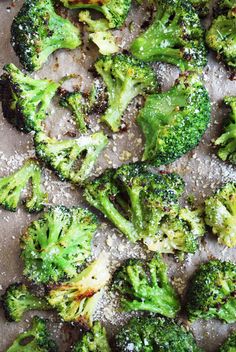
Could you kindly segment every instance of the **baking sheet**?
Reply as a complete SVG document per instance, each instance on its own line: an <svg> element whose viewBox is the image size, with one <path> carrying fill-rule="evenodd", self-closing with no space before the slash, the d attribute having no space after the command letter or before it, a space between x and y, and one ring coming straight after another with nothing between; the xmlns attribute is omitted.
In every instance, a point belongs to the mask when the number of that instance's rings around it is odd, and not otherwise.
<svg viewBox="0 0 236 352"><path fill-rule="evenodd" d="M226 113L221 103L225 95L236 95L236 81L229 81L229 74L222 65L216 62L213 55L209 55L209 62L204 73L205 84L209 91L212 103L212 119L210 127L199 146L166 169L175 171L180 173L186 181L187 192L196 195L199 204L219 186L224 182L236 179L236 168L222 162L217 158L211 141L220 133L222 120ZM19 258L19 237L24 229L35 217L26 213L22 207L15 213L0 210L0 288L2 293L10 283L22 280L22 264ZM62 50L51 56L47 63L42 70L33 75L37 77L48 77L57 80L67 74L78 73L78 78L72 84L80 85L84 91L88 90L91 84L91 76L88 72L97 56L96 47L87 43L87 36L83 34L84 46L72 52ZM137 98L131 105L125 117L128 128L126 132L119 133L114 136L108 131L110 138L109 146L101 156L96 173L107 167L116 167L125 162L137 161L142 151L142 137L135 123ZM25 159L34 155L32 140L32 135L27 135L19 132L6 122L0 111L0 176L6 175L19 167ZM202 243L200 252L186 258L185 263L179 263L171 256L165 256L170 265L170 275L179 292L183 293L188 278L195 269L199 263L213 256L226 260L233 260L236 264L236 249L227 249L217 244L216 239L209 233ZM112 272L120 261L131 256L144 258L150 254L138 245L132 245L100 216L102 224L94 240L94 255L102 251L109 252ZM4 64L12 62L19 67L19 63L10 44L10 26L13 18L23 4L21 0L14 2L3 0L0 3L0 71ZM50 204L78 205L87 206L82 197L82 191L66 182L62 182L45 168L45 187L49 194ZM199 345L207 351L215 351L227 335L229 330L236 325L228 325L215 321L201 322L192 325L192 329ZM146 7L139 7L134 5L127 21L127 26L119 31L114 31L121 48L128 48L132 38L139 33L142 22L149 18L150 14ZM102 301L97 314L108 328L110 334L130 315L119 313L116 298L106 292ZM51 115L47 122L47 128L50 134L61 138L67 132L75 132L69 113L58 106L55 100L51 110ZM70 345L74 338L78 338L80 330L77 326L71 327L67 324L62 324L55 313L38 313L50 318L50 328L54 335L60 342L60 351L65 351ZM30 318L34 314L27 314L23 323L7 323L0 309L0 352L4 351L18 334L28 327ZM177 70L168 65L156 64L155 68L162 84L163 89L170 87L178 74ZM92 129L98 130L97 117L93 116L91 123ZM131 34L128 28L132 28Z"/></svg>

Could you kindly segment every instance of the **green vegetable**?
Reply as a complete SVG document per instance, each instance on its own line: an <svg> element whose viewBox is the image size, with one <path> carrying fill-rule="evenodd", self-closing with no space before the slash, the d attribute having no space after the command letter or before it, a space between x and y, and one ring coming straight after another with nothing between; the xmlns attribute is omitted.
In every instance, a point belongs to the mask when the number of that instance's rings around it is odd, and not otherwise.
<svg viewBox="0 0 236 352"><path fill-rule="evenodd" d="M194 8L196 9L200 16L205 16L209 14L210 6L211 1L209 0L190 0L191 3Z"/></svg>
<svg viewBox="0 0 236 352"><path fill-rule="evenodd" d="M236 352L236 331L233 331L226 340L221 347L220 346L219 352Z"/></svg>

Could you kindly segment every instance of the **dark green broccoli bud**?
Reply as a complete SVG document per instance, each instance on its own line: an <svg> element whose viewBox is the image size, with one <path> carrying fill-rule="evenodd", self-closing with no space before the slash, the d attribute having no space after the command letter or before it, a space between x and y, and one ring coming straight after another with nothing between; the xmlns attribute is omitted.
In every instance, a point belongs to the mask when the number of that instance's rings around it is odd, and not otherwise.
<svg viewBox="0 0 236 352"><path fill-rule="evenodd" d="M231 262L223 262L216 259L203 264L199 268L192 277L187 293L187 311L190 321L194 321L197 319L210 319L214 318L222 320L228 323L232 323L236 322L236 299L235 294L236 272L236 265Z"/></svg>
<svg viewBox="0 0 236 352"><path fill-rule="evenodd" d="M236 331L233 331L226 340L221 347L220 346L219 352L236 352Z"/></svg>
<svg viewBox="0 0 236 352"><path fill-rule="evenodd" d="M236 183L227 183L212 196L205 201L205 218L206 224L212 228L212 232L218 237L218 242L229 247L236 247L236 234L235 230L236 218Z"/></svg>
<svg viewBox="0 0 236 352"><path fill-rule="evenodd" d="M199 79L198 75L194 74L184 74L176 82L175 86L168 91L158 94L148 96L145 105L138 116L137 121L145 137L145 148L143 156L143 161L148 161L157 166L170 163L194 148L200 141L209 123L211 112L211 107L208 93L203 84Z"/></svg>
<svg viewBox="0 0 236 352"><path fill-rule="evenodd" d="M90 9L95 10L103 14L107 22L107 28L118 28L122 26L125 21L129 11L131 4L131 0L89 0L85 2L82 0L61 0L64 6L71 9Z"/></svg>
<svg viewBox="0 0 236 352"><path fill-rule="evenodd" d="M210 8L210 0L192 0L190 1L192 5L195 9L196 9L200 16L204 16L208 15Z"/></svg>
<svg viewBox="0 0 236 352"><path fill-rule="evenodd" d="M34 71L40 69L47 60L50 54L59 49L74 49L81 44L80 33L79 29L73 25L70 21L56 14L51 0L26 0L21 9L13 21L11 29L11 42L14 49L19 58L22 65L29 71Z"/></svg>
<svg viewBox="0 0 236 352"><path fill-rule="evenodd" d="M71 278L77 275L77 268L91 255L92 237L97 228L98 222L96 216L89 211L84 209L75 207L71 208L67 208L63 206L57 206L49 209L40 219L33 222L28 228L21 238L21 246L22 250L21 257L24 262L24 274L31 280L37 283L47 283L52 281L56 282L67 277Z"/></svg>
<svg viewBox="0 0 236 352"><path fill-rule="evenodd" d="M98 258L85 269L70 281L64 282L52 289L49 293L48 300L51 306L57 309L59 314L64 321L77 322L86 327L91 327L93 323L93 316L97 305L102 295L102 289L108 282L110 278L107 257L102 254Z"/></svg>
<svg viewBox="0 0 236 352"><path fill-rule="evenodd" d="M111 348L110 348L107 336L106 329L102 326L100 322L96 321L93 325L90 331L89 331L85 333L80 341L76 343L76 344L72 350L72 352L111 352Z"/></svg>
<svg viewBox="0 0 236 352"><path fill-rule="evenodd" d="M121 294L121 306L124 311L148 311L160 314L171 318L175 317L180 309L180 303L176 293L169 280L167 272L167 267L160 255L156 255L152 260L147 262L137 259L130 259L116 271L114 275L113 288Z"/></svg>
<svg viewBox="0 0 236 352"><path fill-rule="evenodd" d="M103 132L99 132L82 136L77 139L58 140L47 136L43 133L39 132L35 136L34 140L36 153L38 157L54 170L62 180L68 180L77 184L81 184L90 176L100 154L108 143L108 139ZM77 165L80 160L80 169Z"/></svg>
<svg viewBox="0 0 236 352"><path fill-rule="evenodd" d="M46 324L46 320L39 317L35 316L32 321L30 329L20 334L13 343L7 350L6 352L57 352L58 348L56 344L50 337Z"/></svg>
<svg viewBox="0 0 236 352"><path fill-rule="evenodd" d="M222 12L220 11L225 11L233 9L235 6L235 0L218 0L217 6L218 5L217 11Z"/></svg>
<svg viewBox="0 0 236 352"><path fill-rule="evenodd" d="M25 188L27 184L31 181L32 189L31 195L26 199L25 204L26 207L29 212L36 212L41 211L44 207L44 205L47 201L47 194L43 191L42 182L42 172L38 162L33 159L28 159L21 168L12 174L6 177L0 178L0 205L1 205L8 210L12 211L16 211L21 199L21 193Z"/></svg>
<svg viewBox="0 0 236 352"><path fill-rule="evenodd" d="M47 110L53 97L58 89L59 84L50 80L44 79L34 79L27 75L22 73L14 64L8 64L3 67L5 73L0 78L0 99L2 102L3 115L7 120L19 129L25 132L38 131L42 130L42 122L47 116Z"/></svg>
<svg viewBox="0 0 236 352"><path fill-rule="evenodd" d="M3 307L6 318L9 321L13 321L18 322L22 320L23 316L27 311L32 310L47 310L51 309L51 308L46 299L38 297L33 294L29 290L24 284L18 283L14 283L9 286L4 293L1 298L1 302Z"/></svg>
<svg viewBox="0 0 236 352"><path fill-rule="evenodd" d="M224 99L224 103L230 107L231 111L231 112L229 116L230 122L225 128L225 130L223 134L215 141L215 145L220 146L218 153L219 158L225 161L227 160L233 164L236 164L236 97L231 96L233 97L225 97Z"/></svg>
<svg viewBox="0 0 236 352"><path fill-rule="evenodd" d="M156 316L150 317L137 317L133 318L124 326L121 329L115 337L115 345L118 351L123 352L127 352L131 351L136 352L154 352L158 351L179 352L200 352L202 351L197 345L191 332L186 330L183 326L170 319Z"/></svg>
<svg viewBox="0 0 236 352"><path fill-rule="evenodd" d="M140 61L124 54L119 54L111 56L104 56L98 59L95 65L96 70L102 77L107 87L108 95L108 108L103 116L100 120L104 122L115 132L119 131L121 124L121 120L124 113L130 102L137 96L141 94L155 92L158 86L154 71L148 66Z"/></svg>
<svg viewBox="0 0 236 352"><path fill-rule="evenodd" d="M157 10L154 21L146 31L133 41L130 49L132 54L139 59L146 61L157 61L169 63L178 66L183 71L201 69L206 65L207 59L203 36L203 30L198 15L192 7L190 3L184 0L157 0Z"/></svg>

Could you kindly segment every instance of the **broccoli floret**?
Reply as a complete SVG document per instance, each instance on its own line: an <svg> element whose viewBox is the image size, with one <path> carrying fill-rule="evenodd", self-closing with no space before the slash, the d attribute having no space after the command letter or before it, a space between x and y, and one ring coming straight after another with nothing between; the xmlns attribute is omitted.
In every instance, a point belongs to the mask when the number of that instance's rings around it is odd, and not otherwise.
<svg viewBox="0 0 236 352"><path fill-rule="evenodd" d="M200 16L204 16L208 15L210 8L210 0L190 0L191 3L194 8L196 9Z"/></svg>
<svg viewBox="0 0 236 352"><path fill-rule="evenodd" d="M31 181L32 189L31 195L25 200L25 206L29 212L36 212L41 211L44 207L44 205L47 201L47 194L43 191L42 182L42 174L41 169L38 162L33 159L28 159L21 168L12 174L6 177L0 178L0 205L1 205L8 210L12 211L16 211L21 199L21 193L25 188L27 184Z"/></svg>
<svg viewBox="0 0 236 352"><path fill-rule="evenodd" d="M236 331L233 331L229 336L227 339L220 348L219 351L220 352L236 352Z"/></svg>
<svg viewBox="0 0 236 352"><path fill-rule="evenodd" d="M156 316L150 317L137 317L133 318L124 326L121 329L115 337L115 345L118 351L123 352L127 352L131 351L136 352L154 352L158 351L179 352L198 352L202 351L197 345L191 332L186 330L183 326L170 319Z"/></svg>
<svg viewBox="0 0 236 352"><path fill-rule="evenodd" d="M28 228L21 238L21 247L22 251L21 256L24 262L24 274L29 278L37 283L47 283L52 281L57 282L66 277L70 278L76 276L78 266L82 264L91 254L91 244L94 232L96 231L98 223L95 215L89 211L84 209L75 207L71 208L67 208L63 206L57 206L49 209L40 219L33 222Z"/></svg>
<svg viewBox="0 0 236 352"><path fill-rule="evenodd" d="M223 262L216 259L200 265L199 269L195 273L192 278L187 293L187 311L190 321L194 321L197 319L210 319L214 318L222 320L228 323L232 323L236 322L236 300L235 293L236 271L236 265L231 262Z"/></svg>
<svg viewBox="0 0 236 352"><path fill-rule="evenodd" d="M104 122L115 132L119 131L121 124L121 120L124 113L130 102L137 96L144 93L156 91L158 85L154 71L151 68L140 61L124 54L119 54L111 56L104 56L98 59L98 60L95 64L95 68L99 75L101 75L106 85L108 93L108 108L103 116L100 120Z"/></svg>
<svg viewBox="0 0 236 352"><path fill-rule="evenodd" d="M232 183L227 183L205 202L205 218L206 224L212 228L212 232L218 237L218 242L229 247L236 247L236 184Z"/></svg>
<svg viewBox="0 0 236 352"><path fill-rule="evenodd" d="M44 79L34 79L27 75L22 73L14 64L8 64L3 67L5 73L0 78L0 99L2 102L2 108L4 116L7 120L19 129L25 132L38 131L42 130L42 122L47 116L47 110L53 97L58 89L59 84L50 80Z"/></svg>
<svg viewBox="0 0 236 352"><path fill-rule="evenodd" d="M80 341L76 343L76 344L72 350L72 352L111 352L111 348L110 348L107 336L106 329L102 326L100 322L96 321L93 325L90 331L89 331L85 333Z"/></svg>
<svg viewBox="0 0 236 352"><path fill-rule="evenodd" d="M46 320L35 316L32 321L30 329L20 334L13 343L7 350L6 352L57 352L58 348L55 342L51 340L48 330L47 332Z"/></svg>
<svg viewBox="0 0 236 352"><path fill-rule="evenodd" d="M136 57L144 61L157 61L169 63L178 66L182 71L191 70L195 70L203 68L207 62L206 51L203 38L203 30L198 16L192 7L190 3L184 0L157 0L157 10L154 21L146 31L133 41L130 49L132 54Z"/></svg>
<svg viewBox="0 0 236 352"><path fill-rule="evenodd" d="M79 184L83 183L90 175L99 156L108 143L108 139L103 132L99 132L82 136L77 139L58 140L47 136L42 132L40 132L35 135L34 142L37 156L52 168L62 180L68 180L74 183ZM78 161L80 161L80 165L78 167Z"/></svg>
<svg viewBox="0 0 236 352"><path fill-rule="evenodd" d="M40 69L47 60L50 54L59 49L74 49L81 44L80 33L79 29L73 25L70 21L56 14L51 0L26 0L23 6L13 21L11 29L11 41L14 49L19 58L22 65L29 71L34 71Z"/></svg>
<svg viewBox="0 0 236 352"><path fill-rule="evenodd" d="M156 255L152 260L147 262L137 259L129 259L120 269L119 267L114 276L113 287L116 290L121 294L121 305L124 311L148 311L160 314L171 318L175 317L180 309L180 303L176 293L169 280L167 273L167 267L160 255Z"/></svg>
<svg viewBox="0 0 236 352"><path fill-rule="evenodd" d="M22 318L25 313L30 310L47 310L51 309L51 308L46 299L38 297L33 294L29 290L24 284L20 283L14 283L9 286L4 293L1 298L1 302L3 307L6 318L8 321L12 321L19 322Z"/></svg>
<svg viewBox="0 0 236 352"><path fill-rule="evenodd" d="M203 84L199 79L198 75L194 74L185 74L178 79L175 85L169 91L158 94L148 96L145 105L137 117L137 122L141 129L145 137L145 148L143 156L143 161L148 161L157 166L170 163L183 155L195 147L201 139L209 123L211 112L211 107L208 93Z"/></svg>
<svg viewBox="0 0 236 352"><path fill-rule="evenodd" d="M86 327L91 327L93 322L93 317L97 304L101 297L103 288L108 282L110 278L108 267L107 257L102 254L92 263L78 275L72 279L57 286L49 292L48 300L51 306L57 309L59 314L64 321L77 322Z"/></svg>
<svg viewBox="0 0 236 352"><path fill-rule="evenodd" d="M223 161L227 160L233 164L236 164L236 97L232 96L233 97L225 97L224 100L225 104L229 106L231 110L231 112L229 116L230 122L226 127L224 133L215 141L215 145L220 147L219 152L218 150L218 155Z"/></svg>
<svg viewBox="0 0 236 352"><path fill-rule="evenodd" d="M107 22L106 27L109 28L118 28L122 26L125 21L129 11L131 4L131 0L89 0L85 3L84 1L76 0L61 0L61 1L65 7L73 9L90 9L95 10L103 14L107 21L103 21L103 23Z"/></svg>

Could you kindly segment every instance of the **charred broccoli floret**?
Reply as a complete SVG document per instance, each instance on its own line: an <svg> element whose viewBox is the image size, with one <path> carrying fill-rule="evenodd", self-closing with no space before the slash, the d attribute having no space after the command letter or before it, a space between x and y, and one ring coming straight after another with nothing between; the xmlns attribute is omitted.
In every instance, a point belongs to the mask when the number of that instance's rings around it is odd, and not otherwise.
<svg viewBox="0 0 236 352"><path fill-rule="evenodd" d="M180 309L180 303L176 293L168 278L167 267L160 255L156 255L151 261L145 261L137 259L130 259L115 272L113 284L113 288L121 294L121 305L123 310L128 311L148 311L160 314L171 318L175 317Z"/></svg>
<svg viewBox="0 0 236 352"><path fill-rule="evenodd" d="M197 319L210 319L214 318L222 320L228 323L236 322L236 300L235 293L236 271L236 265L231 262L224 262L216 259L200 265L199 269L195 273L192 278L187 293L187 311L190 321L194 321Z"/></svg>
<svg viewBox="0 0 236 352"><path fill-rule="evenodd" d="M136 57L144 61L160 61L176 65L183 71L200 69L204 67L207 62L206 51L203 38L203 30L199 18L197 14L189 2L182 0L157 0L157 11L153 22L147 30L132 42L130 50L132 54Z"/></svg>
<svg viewBox="0 0 236 352"><path fill-rule="evenodd" d="M111 348L110 348L106 332L106 329L102 326L100 322L96 321L93 325L90 331L89 331L85 333L80 341L76 343L76 344L72 350L72 352L111 352Z"/></svg>
<svg viewBox="0 0 236 352"><path fill-rule="evenodd" d="M219 352L236 352L236 331L233 331L226 340L221 347L220 346Z"/></svg>
<svg viewBox="0 0 236 352"><path fill-rule="evenodd" d="M58 350L56 343L51 339L46 325L46 320L35 316L32 321L30 329L20 334L13 343L7 350L6 352L57 352Z"/></svg>
<svg viewBox="0 0 236 352"><path fill-rule="evenodd" d="M21 194L24 189L30 181L32 186L32 191L30 196L25 200L25 206L29 212L37 212L42 210L47 199L47 194L43 191L42 182L42 172L38 162L33 159L28 159L21 168L12 174L8 176L0 178L0 205L1 205L8 210L12 211L16 211L21 199Z"/></svg>
<svg viewBox="0 0 236 352"><path fill-rule="evenodd" d="M223 161L227 160L233 164L236 164L236 97L231 96L233 97L225 97L224 99L224 103L230 107L231 111L231 112L229 116L230 122L225 128L225 130L223 134L215 141L215 145L220 147L219 152L218 150L218 155Z"/></svg>
<svg viewBox="0 0 236 352"><path fill-rule="evenodd" d="M92 263L78 275L72 279L57 286L49 292L48 300L51 306L57 309L59 314L64 321L77 322L86 327L91 327L93 322L93 317L97 304L101 297L103 288L108 282L110 278L108 267L107 257L102 254Z"/></svg>
<svg viewBox="0 0 236 352"><path fill-rule="evenodd" d="M200 16L205 16L209 13L210 7L210 0L190 0L190 2L195 9L196 9Z"/></svg>
<svg viewBox="0 0 236 352"><path fill-rule="evenodd" d="M22 318L25 313L30 310L47 310L51 308L46 299L38 297L33 294L29 290L24 284L20 283L14 283L9 286L4 293L1 298L1 302L3 307L6 318L8 321L12 321L19 322Z"/></svg>
<svg viewBox="0 0 236 352"><path fill-rule="evenodd" d="M197 345L191 332L186 330L183 326L170 319L156 316L150 317L139 317L133 318L124 326L121 329L115 337L115 345L118 351L123 352L127 352L131 351L136 352L154 352L158 351L179 352L198 352L202 351Z"/></svg>
<svg viewBox="0 0 236 352"><path fill-rule="evenodd" d="M79 184L83 183L90 175L100 154L108 143L108 139L103 132L99 132L82 136L76 139L58 140L54 138L50 138L42 132L40 132L35 135L34 142L37 156L55 171L62 180L68 180L74 183ZM78 161L80 161L80 166L78 166Z"/></svg>
<svg viewBox="0 0 236 352"><path fill-rule="evenodd" d="M22 65L29 71L34 71L40 69L47 60L50 54L59 49L74 49L81 44L80 33L79 29L73 25L70 21L56 14L51 0L26 0L21 9L13 21L11 29L11 41L14 49L19 58Z"/></svg>
<svg viewBox="0 0 236 352"><path fill-rule="evenodd" d="M84 209L75 207L71 208L67 208L63 206L57 206L49 209L40 219L33 222L28 228L21 238L21 246L22 250L21 257L24 262L24 274L37 283L47 283L52 281L57 282L66 277L70 278L76 276L78 266L82 264L91 254L91 244L93 235L96 230L98 225L96 216L89 211Z"/></svg>
<svg viewBox="0 0 236 352"><path fill-rule="evenodd" d="M141 129L145 137L145 148L143 156L143 161L148 161L158 166L172 162L195 147L200 141L209 123L211 111L210 99L208 93L203 84L199 79L198 75L194 74L185 74L180 77L174 86L169 91L158 94L148 96L145 105L141 111L137 118L137 122Z"/></svg>
<svg viewBox="0 0 236 352"><path fill-rule="evenodd" d="M205 202L205 218L206 224L212 228L212 232L218 237L218 242L225 245L229 247L236 247L236 184L232 183L227 183Z"/></svg>
<svg viewBox="0 0 236 352"><path fill-rule="evenodd" d="M131 101L137 96L144 93L156 91L158 85L154 71L151 68L140 61L124 54L119 54L111 56L104 56L98 59L98 60L95 64L95 68L99 75L101 75L106 85L108 93L108 108L103 116L100 120L104 122L115 132L119 131L123 114Z"/></svg>
<svg viewBox="0 0 236 352"><path fill-rule="evenodd" d="M13 64L8 64L3 67L5 72L0 79L0 99L2 102L2 108L4 116L7 120L19 129L25 132L36 131L40 131L42 128L42 122L47 116L47 110L53 97L58 89L59 84L47 79L34 79L23 73Z"/></svg>

